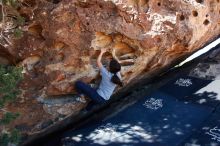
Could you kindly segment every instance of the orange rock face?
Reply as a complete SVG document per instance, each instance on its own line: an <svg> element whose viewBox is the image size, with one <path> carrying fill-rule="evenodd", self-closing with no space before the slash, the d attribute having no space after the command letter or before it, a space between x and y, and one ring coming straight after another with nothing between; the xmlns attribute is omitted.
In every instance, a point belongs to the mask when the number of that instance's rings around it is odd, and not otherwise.
<svg viewBox="0 0 220 146"><path fill-rule="evenodd" d="M107 63L113 51L122 63L122 72L124 81L128 83L137 77L147 72L167 65L177 58L185 54L196 50L209 40L215 37L220 33L219 24L220 17L219 13L220 5L219 1L214 0L206 1L185 0L171 1L163 0L157 1L137 0L98 0L82 1L78 0L64 1L55 4L44 2L39 2L38 7L35 11L35 25L32 24L32 31L39 35L43 39L41 43L45 43L44 51L51 55L42 56L42 61L45 60L45 72L48 76L55 71L60 71L68 77L63 82L51 80L50 83L56 83L58 87L65 82L73 82L84 77L89 81L95 78L98 72L95 64L95 60L97 56L97 51L105 47L111 48L103 61ZM59 89L63 94L63 89Z"/></svg>
<svg viewBox="0 0 220 146"><path fill-rule="evenodd" d="M25 67L24 71L26 75L23 85L29 86L25 90L32 88L32 92L37 92L39 96L44 97L74 93L73 83L77 80L81 80L90 83L97 79L99 71L96 66L96 60L100 49L105 47L109 48L108 53L104 54L103 62L106 66L111 58L114 54L119 60L122 65L122 73L124 84L131 84L135 80L140 78L157 69L165 67L180 57L196 50L220 34L220 0L120 0L62 0L58 1L46 0L24 0L28 5L19 11L27 20L27 24L23 38L15 42L14 47L10 47L10 52L16 59L21 60L20 64Z"/></svg>
<svg viewBox="0 0 220 146"><path fill-rule="evenodd" d="M89 82L97 77L98 71L95 62L98 55L98 50L106 47L110 48L103 61L106 65L114 52L122 65L122 73L124 81L126 84L140 76L156 69L168 65L173 61L181 56L196 50L210 40L217 36L220 32L220 24L219 26L220 17L219 13L220 7L220 2L216 0L205 1L187 0L173 0L171 1L165 0L156 1L138 0L64 0L55 2L41 1L37 1L33 3L34 11L30 14L28 10L22 12L27 15L31 15L32 19L25 36L17 48L18 57L22 59L35 55L40 57L40 63L43 70L41 73L48 76L47 81L44 89L48 95L53 95L64 94L70 91L70 86L78 79L83 79ZM61 74L64 78L54 76L54 74Z"/></svg>

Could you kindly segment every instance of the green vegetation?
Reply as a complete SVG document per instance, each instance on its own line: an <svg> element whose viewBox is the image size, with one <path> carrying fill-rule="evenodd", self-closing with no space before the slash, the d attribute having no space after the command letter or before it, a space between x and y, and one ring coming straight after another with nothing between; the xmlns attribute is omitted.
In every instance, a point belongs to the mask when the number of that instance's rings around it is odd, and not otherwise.
<svg viewBox="0 0 220 146"><path fill-rule="evenodd" d="M16 21L17 19L17 24L20 25L24 25L25 23L25 18L21 16L17 16Z"/></svg>
<svg viewBox="0 0 220 146"><path fill-rule="evenodd" d="M4 118L0 119L0 125L4 125L11 124L9 123L16 119L19 115L19 113L16 113L6 112L3 117Z"/></svg>
<svg viewBox="0 0 220 146"><path fill-rule="evenodd" d="M17 95L20 93L19 89L17 87L17 83L22 79L22 75L21 72L22 68L12 67L7 67L7 68L0 65L0 97L0 108L3 108L6 103L10 102L15 100Z"/></svg>
<svg viewBox="0 0 220 146"><path fill-rule="evenodd" d="M9 143L18 144L20 142L21 136L19 133L20 132L16 129L15 129L10 133L2 133L0 136L0 146L8 146Z"/></svg>
<svg viewBox="0 0 220 146"><path fill-rule="evenodd" d="M14 31L14 35L17 39L18 38L22 37L23 33L24 32L20 29L16 28Z"/></svg>
<svg viewBox="0 0 220 146"><path fill-rule="evenodd" d="M16 8L19 6L19 2L16 0L0 0L1 1L2 1L4 5L8 5L13 7Z"/></svg>
<svg viewBox="0 0 220 146"><path fill-rule="evenodd" d="M8 124L9 124L19 116L19 113L11 113L4 107L8 104L15 101L17 96L20 94L20 90L17 87L18 82L22 79L22 68L15 67L9 66L4 66L0 65L0 116L0 126L2 131L0 131L0 146L8 146L8 144L18 144L20 139L20 135L18 130L17 129L11 130L7 128ZM25 23L25 18L19 15L18 8L21 7L21 3L17 0L0 0L0 6L1 4L0 11L1 11L0 16L0 25L3 26L1 30L1 32L0 43L3 47L5 44L10 45L12 44L8 38L10 38L11 37L7 37L12 34L15 38L19 38L23 36L23 32L21 28ZM10 23L6 22L8 21L7 17L11 17L16 18L14 22L16 27L12 29L10 29L6 26Z"/></svg>
<svg viewBox="0 0 220 146"><path fill-rule="evenodd" d="M21 72L22 68L15 67L9 66L10 67L5 67L0 65L0 107L1 113L3 110L4 114L3 116L0 120L0 126L6 126L9 124L19 116L19 115L20 114L16 113L7 112L4 108L5 105L16 100L17 95L21 94L20 93L19 89L17 87L18 82L22 79L22 74ZM5 132L1 131L0 136L0 146L6 146L10 143L16 144L19 143L20 137L19 131L15 129L14 130Z"/></svg>
<svg viewBox="0 0 220 146"><path fill-rule="evenodd" d="M3 35L0 38L0 40L6 40L8 44L11 44L10 40L6 39L10 37L6 36L11 34L14 35L15 38L21 38L23 36L23 32L21 28L21 27L25 25L25 18L20 15L18 11L17 11L19 7L22 7L22 3L17 0L0 0L0 6L1 4L0 11L3 13L0 13L0 25L4 26L3 27L1 31ZM16 24L16 27L12 29L8 29L7 25L10 24L7 21L7 17L13 17L14 21L13 23ZM9 33L3 33L5 32L11 32ZM7 11L5 10L6 8L8 9ZM12 13L9 12L11 11Z"/></svg>

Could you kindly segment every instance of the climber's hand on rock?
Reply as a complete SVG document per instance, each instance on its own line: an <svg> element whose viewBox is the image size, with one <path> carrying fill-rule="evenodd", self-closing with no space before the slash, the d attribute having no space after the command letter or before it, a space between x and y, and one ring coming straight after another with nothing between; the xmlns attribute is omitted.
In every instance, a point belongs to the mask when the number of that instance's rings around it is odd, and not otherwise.
<svg viewBox="0 0 220 146"><path fill-rule="evenodd" d="M101 53L105 53L107 50L107 48L103 48L102 50L101 48Z"/></svg>

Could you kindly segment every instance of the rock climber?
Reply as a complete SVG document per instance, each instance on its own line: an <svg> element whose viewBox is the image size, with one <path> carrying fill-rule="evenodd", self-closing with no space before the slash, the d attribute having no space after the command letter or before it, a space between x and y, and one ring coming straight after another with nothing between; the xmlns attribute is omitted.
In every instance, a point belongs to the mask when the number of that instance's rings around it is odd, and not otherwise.
<svg viewBox="0 0 220 146"><path fill-rule="evenodd" d="M89 107L93 107L93 105L103 103L108 100L109 100L113 92L117 85L122 86L123 86L123 84L121 78L120 69L121 71L121 66L119 62L118 63L117 58L114 58L110 61L109 66L108 68L105 68L101 62L103 54L108 50L106 48L102 48L100 53L97 59L97 65L100 71L100 73L102 77L101 81L97 89L93 88L89 85L81 81L76 81L75 85L75 89L76 89L80 96L80 97L77 98L77 100L85 103L86 101L86 97L92 100L90 102L87 106L87 108Z"/></svg>

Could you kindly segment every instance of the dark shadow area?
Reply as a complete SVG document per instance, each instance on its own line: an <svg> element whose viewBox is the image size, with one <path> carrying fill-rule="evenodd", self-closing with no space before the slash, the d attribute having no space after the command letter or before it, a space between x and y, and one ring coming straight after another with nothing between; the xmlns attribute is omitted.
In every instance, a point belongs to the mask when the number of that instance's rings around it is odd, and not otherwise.
<svg viewBox="0 0 220 146"><path fill-rule="evenodd" d="M186 140L179 145L181 146L219 146L220 144L220 117L219 113L215 113L211 115L210 115L200 128L189 136Z"/></svg>
<svg viewBox="0 0 220 146"><path fill-rule="evenodd" d="M76 129L68 132L64 133L63 137L62 142L64 146L75 145L79 146L90 145L106 145L110 146L133 145L143 146L147 145L152 146L174 146L179 144L184 139L192 132L196 130L199 126L212 112L211 108L180 102L171 96L161 92L158 92L146 97L135 104L128 107L124 110L120 112L115 116L110 115L102 121L94 121L88 124L82 128L77 130Z"/></svg>
<svg viewBox="0 0 220 146"><path fill-rule="evenodd" d="M50 2L54 4L57 4L61 2L63 0L48 0L46 1Z"/></svg>
<svg viewBox="0 0 220 146"><path fill-rule="evenodd" d="M213 81L211 80L204 80L193 77L192 77L185 75L181 75L170 81L165 85L160 88L159 90L175 97L179 99L185 97L194 93L200 89L206 86Z"/></svg>
<svg viewBox="0 0 220 146"><path fill-rule="evenodd" d="M185 97L182 99L181 100L186 102L186 101L190 103L193 103L203 105L209 106L215 109L217 106L218 105L220 104L220 97L217 93L213 92L204 91L203 93L195 93L189 96Z"/></svg>

